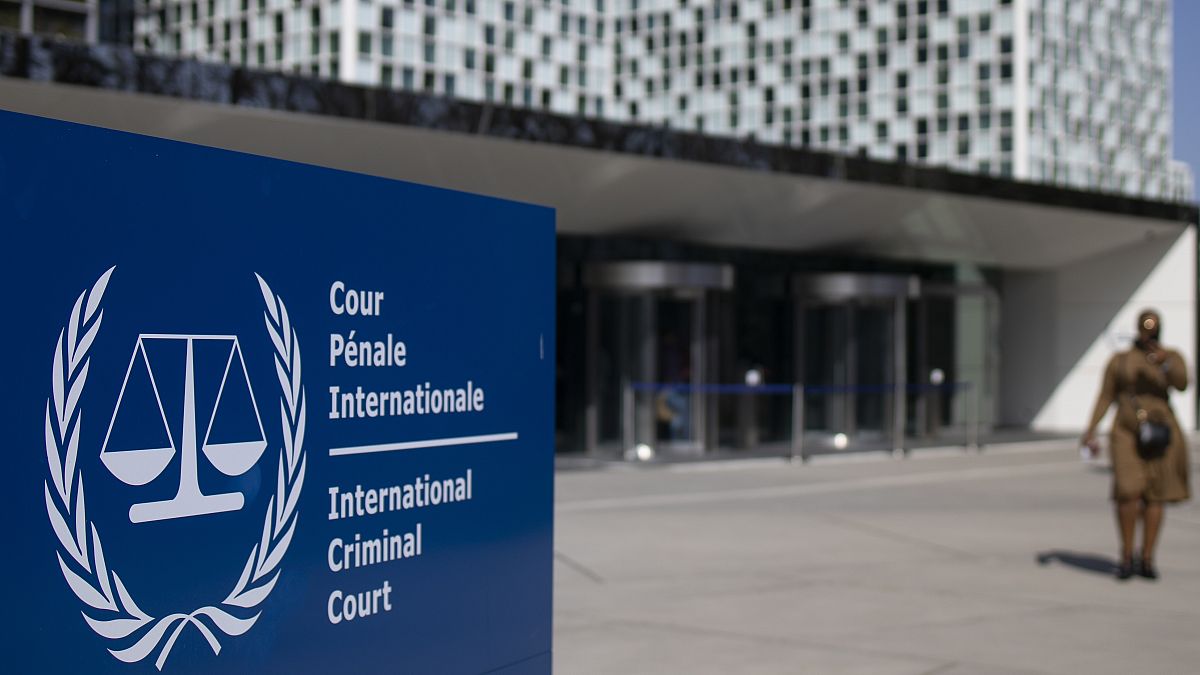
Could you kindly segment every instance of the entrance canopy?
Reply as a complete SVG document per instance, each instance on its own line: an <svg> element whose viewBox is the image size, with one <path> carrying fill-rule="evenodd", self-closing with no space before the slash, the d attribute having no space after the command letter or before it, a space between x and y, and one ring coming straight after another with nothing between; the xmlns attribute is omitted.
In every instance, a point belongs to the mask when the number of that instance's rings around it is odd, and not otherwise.
<svg viewBox="0 0 1200 675"><path fill-rule="evenodd" d="M0 34L0 100L0 106L12 110L336 168L547 205L557 209L560 233L643 236L721 246L752 247L935 262L973 262L1007 268L1051 268L1161 237L1172 239L1197 218L1196 207L1084 192L837 155L516 110L191 62L177 62L94 47Z"/></svg>

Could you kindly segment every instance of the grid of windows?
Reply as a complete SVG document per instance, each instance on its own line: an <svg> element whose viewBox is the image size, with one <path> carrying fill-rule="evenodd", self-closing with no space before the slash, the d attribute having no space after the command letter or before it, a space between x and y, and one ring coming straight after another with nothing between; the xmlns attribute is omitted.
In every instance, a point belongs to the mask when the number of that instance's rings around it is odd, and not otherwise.
<svg viewBox="0 0 1200 675"><path fill-rule="evenodd" d="M642 119L709 133L753 137L763 142L803 145L894 160L911 160L1004 175L1014 174L1014 9L1005 0L880 2L828 0L721 0L700 3L676 0L619 0L614 69L619 83L614 92L614 109L622 119Z"/></svg>
<svg viewBox="0 0 1200 675"><path fill-rule="evenodd" d="M769 143L814 147L881 158L949 166L961 170L1157 197L1180 197L1186 168L1170 161L1170 0L139 0L135 32L141 49L485 101L754 139Z"/></svg>
<svg viewBox="0 0 1200 675"><path fill-rule="evenodd" d="M468 99L551 110L558 113L603 116L610 55L604 0L185 0L141 0L135 26L138 47L148 51L341 79L361 84L403 88Z"/></svg>
<svg viewBox="0 0 1200 675"><path fill-rule="evenodd" d="M1124 1L1106 0L1039 0L1030 11L1029 119L1030 135L1030 178L1036 181L1161 197L1176 197L1178 172L1172 165L1170 85L1171 43L1170 5L1167 0Z"/></svg>
<svg viewBox="0 0 1200 675"><path fill-rule="evenodd" d="M193 57L246 66L277 69L332 78L340 75L341 12L337 2L305 0L299 3L283 0L138 0L134 24L135 47L152 52L184 57Z"/></svg>

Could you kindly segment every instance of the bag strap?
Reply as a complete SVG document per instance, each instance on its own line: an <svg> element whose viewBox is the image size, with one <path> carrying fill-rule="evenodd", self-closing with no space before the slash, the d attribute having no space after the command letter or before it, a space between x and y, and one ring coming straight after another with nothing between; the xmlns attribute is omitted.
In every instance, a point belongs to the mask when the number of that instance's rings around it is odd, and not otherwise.
<svg viewBox="0 0 1200 675"><path fill-rule="evenodd" d="M1125 368L1129 390L1129 395L1132 401L1135 411L1135 415L1139 423L1147 421L1148 416L1147 411L1141 407L1137 396L1134 387L1136 380L1136 365L1131 365L1131 360L1135 355L1136 346L1125 353Z"/></svg>

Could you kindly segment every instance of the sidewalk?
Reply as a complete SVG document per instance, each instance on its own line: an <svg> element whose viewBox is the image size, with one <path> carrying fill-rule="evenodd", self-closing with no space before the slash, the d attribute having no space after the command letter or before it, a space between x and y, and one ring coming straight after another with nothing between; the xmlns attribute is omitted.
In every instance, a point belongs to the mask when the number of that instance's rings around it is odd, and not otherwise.
<svg viewBox="0 0 1200 675"><path fill-rule="evenodd" d="M1159 560L1163 581L1117 583L1108 572L1117 546L1107 498L1108 471L1080 463L1072 443L1051 451L1044 444L1014 445L980 454L941 454L908 460L801 465L747 463L679 465L640 471L569 472L558 475L555 587L555 667L561 673L759 673L999 675L1022 673L1194 673L1200 670L1200 508L1190 503L1170 510Z"/></svg>

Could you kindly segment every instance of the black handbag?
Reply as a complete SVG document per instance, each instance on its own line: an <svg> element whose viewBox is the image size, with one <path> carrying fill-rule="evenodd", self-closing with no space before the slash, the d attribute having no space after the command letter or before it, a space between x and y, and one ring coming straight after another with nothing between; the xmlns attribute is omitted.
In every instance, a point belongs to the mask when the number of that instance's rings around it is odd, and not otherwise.
<svg viewBox="0 0 1200 675"><path fill-rule="evenodd" d="M1137 400L1134 396L1134 403L1137 414L1138 422L1136 438L1138 454L1144 459L1150 460L1163 457L1171 441L1171 428L1166 424L1149 420L1146 411L1137 407Z"/></svg>
<svg viewBox="0 0 1200 675"><path fill-rule="evenodd" d="M1135 411L1137 420L1136 437L1136 448L1139 455L1143 460L1151 460L1158 459L1164 456L1171 442L1172 431L1170 426L1161 422L1150 420L1147 412L1139 403L1137 396L1131 391L1129 395ZM1130 387L1136 386L1131 378Z"/></svg>

